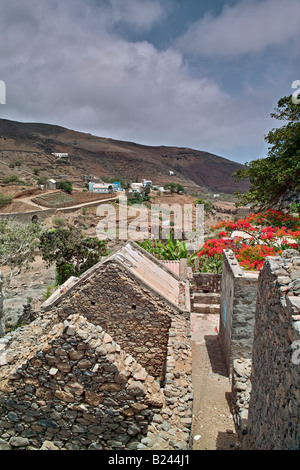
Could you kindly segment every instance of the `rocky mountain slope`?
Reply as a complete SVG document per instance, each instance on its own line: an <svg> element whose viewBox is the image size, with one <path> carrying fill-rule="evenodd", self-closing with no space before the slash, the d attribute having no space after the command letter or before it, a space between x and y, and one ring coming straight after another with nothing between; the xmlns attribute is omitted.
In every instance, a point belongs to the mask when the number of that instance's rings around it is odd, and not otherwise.
<svg viewBox="0 0 300 470"><path fill-rule="evenodd" d="M158 185L162 185L170 181L183 184L187 190L197 190L202 189L210 191L231 194L236 190L245 191L248 186L247 182L235 183L231 174L243 166L237 163L204 151L183 148L160 146L156 147L141 145L136 143L120 141L75 131L54 125L34 123L23 123L0 119L0 179L7 175L16 174L25 182L34 182L34 170L39 176L46 176L50 178L56 178L62 175L74 182L83 185L85 176L92 175L100 178L103 176L112 177L117 181L122 178L140 182L143 178L151 180ZM68 153L68 158L57 159L52 153Z"/></svg>

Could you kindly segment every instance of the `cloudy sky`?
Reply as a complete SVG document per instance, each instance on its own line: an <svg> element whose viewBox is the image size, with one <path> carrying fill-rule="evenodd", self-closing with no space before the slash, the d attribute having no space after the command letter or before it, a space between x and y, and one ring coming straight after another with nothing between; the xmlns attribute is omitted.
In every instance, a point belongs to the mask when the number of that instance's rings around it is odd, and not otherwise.
<svg viewBox="0 0 300 470"><path fill-rule="evenodd" d="M38 0L0 0L0 79L6 84L6 104L0 104L0 117L25 122L41 122L55 124L101 136L127 140L149 145L171 145L205 150L241 163L263 157L267 151L264 137L271 128L282 124L269 117L280 97L293 93L292 82L300 79L299 61L300 43L300 0Z"/></svg>

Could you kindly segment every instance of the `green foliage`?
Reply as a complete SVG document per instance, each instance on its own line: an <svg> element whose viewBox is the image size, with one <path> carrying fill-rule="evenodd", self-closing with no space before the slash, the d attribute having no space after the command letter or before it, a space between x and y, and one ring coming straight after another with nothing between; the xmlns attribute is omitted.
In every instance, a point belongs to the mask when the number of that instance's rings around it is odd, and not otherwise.
<svg viewBox="0 0 300 470"><path fill-rule="evenodd" d="M209 273L222 274L223 256L222 254L217 254L213 257L210 257L206 255L203 256L199 258L198 265L198 272Z"/></svg>
<svg viewBox="0 0 300 470"><path fill-rule="evenodd" d="M24 184L24 182L19 179L18 175L14 175L16 174L12 175L11 175L4 178L3 181L4 184Z"/></svg>
<svg viewBox="0 0 300 470"><path fill-rule="evenodd" d="M57 186L57 188L62 190L67 193L70 194L72 193L72 183L70 181L66 180L67 181L60 181Z"/></svg>
<svg viewBox="0 0 300 470"><path fill-rule="evenodd" d="M288 123L281 127L273 129L269 132L265 139L269 145L268 157L259 159L246 164L244 169L239 170L234 174L237 181L244 179L249 179L250 183L250 189L244 194L236 193L240 205L251 203L254 209L264 210L270 208L282 210L288 205L293 202L299 202L300 184L300 105L292 103L292 96L285 96L278 101L278 107L271 116L278 120L283 120Z"/></svg>
<svg viewBox="0 0 300 470"><path fill-rule="evenodd" d="M13 198L12 196L7 196L1 193L0 194L0 207L2 207L12 202Z"/></svg>
<svg viewBox="0 0 300 470"><path fill-rule="evenodd" d="M29 224L27 225L12 223L6 220L0 220L0 266L8 266L12 268L19 268L27 266L30 262L34 260L34 252L38 245L39 237L44 229L38 224Z"/></svg>
<svg viewBox="0 0 300 470"><path fill-rule="evenodd" d="M46 176L42 176L38 178L37 183L40 185L45 185L47 183L48 179Z"/></svg>
<svg viewBox="0 0 300 470"><path fill-rule="evenodd" d="M34 260L36 251L43 228L40 224L34 224L24 225L10 222L6 220L1 220L0 223L0 336L4 336L4 329L2 324L3 310L4 302L13 277L19 274L22 268L27 268L32 261ZM1 271L1 267L5 267L6 274Z"/></svg>
<svg viewBox="0 0 300 470"><path fill-rule="evenodd" d="M52 219L52 223L56 226L58 226L62 227L66 225L66 222L64 218L60 217L55 217Z"/></svg>
<svg viewBox="0 0 300 470"><path fill-rule="evenodd" d="M297 213L298 213L299 217L300 215L300 202L296 203L292 203L290 206L291 211Z"/></svg>
<svg viewBox="0 0 300 470"><path fill-rule="evenodd" d="M180 193L184 192L184 188L181 184L172 182L171 182L164 185L164 189L167 191L170 191L172 193Z"/></svg>
<svg viewBox="0 0 300 470"><path fill-rule="evenodd" d="M106 242L92 237L86 237L82 231L78 227L60 228L48 231L41 236L40 241L40 248L43 259L49 267L52 263L56 263L57 276L56 280L58 284L62 284L71 276L79 276L88 269L101 260L102 256L107 254L106 246Z"/></svg>
<svg viewBox="0 0 300 470"><path fill-rule="evenodd" d="M191 264L193 260L196 256L196 253L190 255L187 249L185 242L177 239L172 239L171 230L169 236L166 241L145 239L141 242L138 242L139 245L147 251L152 254L158 259L163 260L173 260L188 259L188 263Z"/></svg>
<svg viewBox="0 0 300 470"><path fill-rule="evenodd" d="M76 271L76 268L72 263L68 262L65 263L60 261L57 261L56 268L56 281L57 285L61 285L65 282L72 276L78 277L81 274Z"/></svg>
<svg viewBox="0 0 300 470"><path fill-rule="evenodd" d="M45 302L51 295L52 295L55 290L57 286L58 285L54 284L52 285L48 285L46 288L46 292L44 293L42 293L42 297Z"/></svg>
<svg viewBox="0 0 300 470"><path fill-rule="evenodd" d="M142 203L150 200L150 196L148 194L142 193L137 192L139 191L135 191L131 194L133 195L127 199L127 204L129 205L138 204L142 204Z"/></svg>
<svg viewBox="0 0 300 470"><path fill-rule="evenodd" d="M194 204L203 204L204 208L204 211L207 212L211 213L213 211L213 207L214 207L212 203L203 199L204 198L200 198L196 200L195 199Z"/></svg>

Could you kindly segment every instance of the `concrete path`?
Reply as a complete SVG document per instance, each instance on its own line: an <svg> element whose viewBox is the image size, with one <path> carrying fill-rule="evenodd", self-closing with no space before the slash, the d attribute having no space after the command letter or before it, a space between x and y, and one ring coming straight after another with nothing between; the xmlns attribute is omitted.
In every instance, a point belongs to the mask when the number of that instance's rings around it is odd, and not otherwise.
<svg viewBox="0 0 300 470"><path fill-rule="evenodd" d="M235 450L239 448L239 441L236 434L230 405L231 393L231 386L228 375L219 344L217 332L219 315L192 313L191 318L192 347L193 363L192 371L193 375L194 398L193 421L193 450Z"/></svg>

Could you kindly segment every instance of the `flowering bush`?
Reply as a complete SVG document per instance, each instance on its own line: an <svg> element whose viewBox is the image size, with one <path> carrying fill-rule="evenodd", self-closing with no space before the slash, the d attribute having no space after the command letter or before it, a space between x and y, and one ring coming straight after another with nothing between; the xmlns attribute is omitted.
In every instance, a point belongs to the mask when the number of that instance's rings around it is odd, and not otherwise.
<svg viewBox="0 0 300 470"><path fill-rule="evenodd" d="M208 239L197 254L199 258L199 265L200 271L207 272L211 271L220 273L222 269L222 254L224 249L231 249L235 254L240 264L244 269L257 271L261 269L266 256L274 256L282 253L283 249L292 248L299 250L300 246L300 223L299 218L293 217L279 211L270 210L265 213L249 214L246 218L235 221L223 221L211 227L211 230L216 231L223 229L217 233L214 238ZM235 231L242 232L237 235Z"/></svg>

